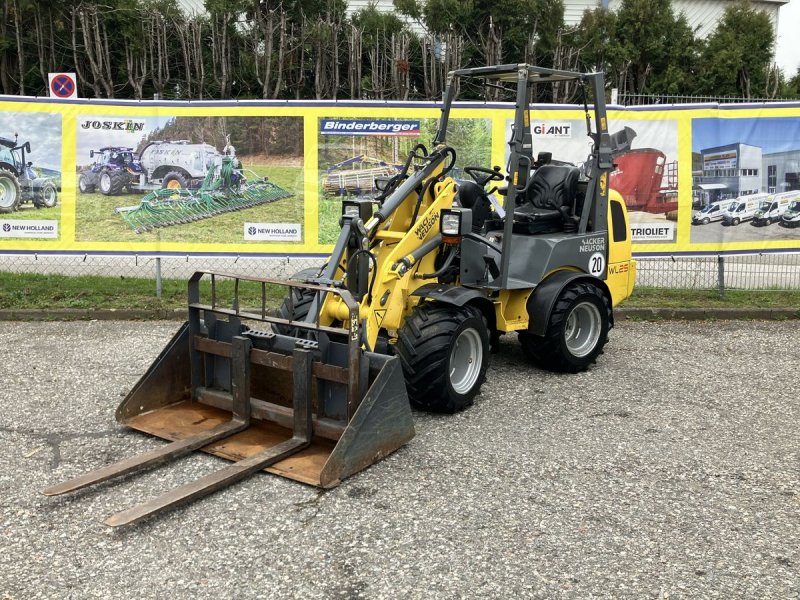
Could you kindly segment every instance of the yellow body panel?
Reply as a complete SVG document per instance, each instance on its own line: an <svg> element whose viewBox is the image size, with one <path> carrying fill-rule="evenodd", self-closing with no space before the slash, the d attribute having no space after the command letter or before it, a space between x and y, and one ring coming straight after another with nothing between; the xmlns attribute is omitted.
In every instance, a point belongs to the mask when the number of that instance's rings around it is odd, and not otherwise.
<svg viewBox="0 0 800 600"><path fill-rule="evenodd" d="M606 283L611 294L612 306L615 306L631 295L635 281L636 269L636 261L631 258L631 238L626 206L622 197L617 191L612 189L609 193L608 228L609 234L609 245L607 275ZM613 219L611 206L614 202L618 203L624 222L624 229L625 235L623 240L615 240Z"/></svg>

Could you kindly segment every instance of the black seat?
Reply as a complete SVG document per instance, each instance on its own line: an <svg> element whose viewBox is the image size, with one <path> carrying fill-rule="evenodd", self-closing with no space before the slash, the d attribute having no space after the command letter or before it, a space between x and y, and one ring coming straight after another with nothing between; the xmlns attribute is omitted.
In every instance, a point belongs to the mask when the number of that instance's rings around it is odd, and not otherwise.
<svg viewBox="0 0 800 600"><path fill-rule="evenodd" d="M538 168L534 173L523 204L514 211L514 233L540 234L563 231L565 223L573 212L580 169L572 166L547 164Z"/></svg>
<svg viewBox="0 0 800 600"><path fill-rule="evenodd" d="M481 231L486 220L492 217L491 203L485 191L477 183L470 181L463 181L458 187L456 199L461 207L472 209L472 231L476 233Z"/></svg>

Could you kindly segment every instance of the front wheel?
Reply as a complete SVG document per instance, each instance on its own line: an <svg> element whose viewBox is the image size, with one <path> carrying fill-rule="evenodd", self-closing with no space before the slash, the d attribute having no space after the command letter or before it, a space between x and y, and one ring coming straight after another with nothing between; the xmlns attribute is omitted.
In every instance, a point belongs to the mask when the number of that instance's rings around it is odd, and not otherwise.
<svg viewBox="0 0 800 600"><path fill-rule="evenodd" d="M702 224L706 225L710 223L710 218L707 217L702 220Z"/></svg>
<svg viewBox="0 0 800 600"><path fill-rule="evenodd" d="M33 201L35 208L52 208L56 206L58 196L56 187L52 182L48 181L43 184L35 193Z"/></svg>
<svg viewBox="0 0 800 600"><path fill-rule="evenodd" d="M606 343L609 329L611 308L607 298L601 289L591 283L576 282L568 285L562 291L550 315L545 335L539 336L529 332L520 332L519 337L523 351L527 358L536 364L551 371L573 373L585 370L594 362ZM531 320L539 315L530 315Z"/></svg>
<svg viewBox="0 0 800 600"><path fill-rule="evenodd" d="M403 368L409 400L414 407L431 412L453 413L463 410L472 404L485 379L488 364L489 346L488 328L482 315L476 309L422 301L400 329L395 350Z"/></svg>
<svg viewBox="0 0 800 600"><path fill-rule="evenodd" d="M18 208L21 197L19 184L15 175L10 171L4 169L0 169L0 213L12 213Z"/></svg>
<svg viewBox="0 0 800 600"><path fill-rule="evenodd" d="M739 225L740 221L740 219L738 218L734 218L732 221L732 225L737 226Z"/></svg>

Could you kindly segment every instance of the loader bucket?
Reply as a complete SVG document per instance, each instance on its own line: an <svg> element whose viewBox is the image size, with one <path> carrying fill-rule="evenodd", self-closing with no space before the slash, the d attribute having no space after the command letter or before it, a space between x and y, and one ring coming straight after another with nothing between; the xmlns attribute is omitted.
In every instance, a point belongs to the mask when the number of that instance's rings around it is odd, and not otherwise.
<svg viewBox="0 0 800 600"><path fill-rule="evenodd" d="M260 469L324 489L336 486L345 478L373 464L409 441L415 433L401 368L397 358L362 350L358 306L346 290L282 281L197 272L189 283L189 317L117 409L116 418L121 424L173 442L162 447L45 490L45 495L57 495L170 460L197 449L237 462L231 466L108 519L106 523L113 526L130 523L208 494ZM284 320L266 314L266 286L275 284L309 288L321 293L337 293L351 309L351 318L345 329ZM257 283L263 289L261 308L253 311L240 309L238 292L241 282ZM217 298L220 280L232 281L235 291L231 309L220 305ZM266 323L312 332L315 340L276 333ZM211 303L200 303L201 283L210 279Z"/></svg>

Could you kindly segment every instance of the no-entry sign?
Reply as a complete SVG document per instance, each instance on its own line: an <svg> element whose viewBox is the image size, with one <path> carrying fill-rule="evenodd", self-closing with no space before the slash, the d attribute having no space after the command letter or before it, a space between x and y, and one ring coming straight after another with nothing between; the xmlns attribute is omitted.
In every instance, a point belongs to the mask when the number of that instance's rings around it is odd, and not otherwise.
<svg viewBox="0 0 800 600"><path fill-rule="evenodd" d="M76 77L75 73L49 73L49 88L51 97L62 99L78 98L77 89Z"/></svg>

